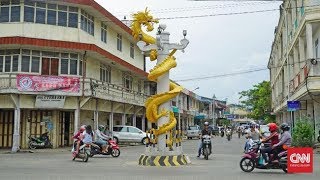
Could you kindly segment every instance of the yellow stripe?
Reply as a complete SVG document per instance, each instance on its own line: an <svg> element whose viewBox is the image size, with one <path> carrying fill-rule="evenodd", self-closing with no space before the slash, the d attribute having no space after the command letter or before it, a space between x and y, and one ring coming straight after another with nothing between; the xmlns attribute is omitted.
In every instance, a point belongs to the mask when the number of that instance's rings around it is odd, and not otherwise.
<svg viewBox="0 0 320 180"><path fill-rule="evenodd" d="M159 161L161 156L156 156L156 159L155 157L154 162L155 166L160 166Z"/></svg>
<svg viewBox="0 0 320 180"><path fill-rule="evenodd" d="M164 158L164 162L165 166L171 166L171 164L169 162L169 156L166 156L165 160Z"/></svg>
<svg viewBox="0 0 320 180"><path fill-rule="evenodd" d="M180 165L177 160L177 156L173 156L173 160L172 160L175 165L178 166Z"/></svg>

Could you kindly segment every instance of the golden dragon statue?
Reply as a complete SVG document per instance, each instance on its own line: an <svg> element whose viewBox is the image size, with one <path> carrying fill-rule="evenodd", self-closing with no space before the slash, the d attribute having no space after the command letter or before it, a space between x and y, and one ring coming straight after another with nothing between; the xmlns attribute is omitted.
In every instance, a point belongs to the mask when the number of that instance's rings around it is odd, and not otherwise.
<svg viewBox="0 0 320 180"><path fill-rule="evenodd" d="M170 82L170 90L167 92L154 95L147 99L145 104L146 110L146 114L147 120L152 123L156 123L161 117L169 115L169 122L164 124L156 129L151 129L149 132L155 136L154 143L156 143L159 135L163 134L170 133L166 143L167 143L168 147L172 148L174 134L172 130L174 129L177 123L176 119L173 112L165 110L159 110L159 106L177 96L181 92L183 88L172 82ZM131 25L132 34L135 40L139 41L140 40L145 42L148 44L155 44L157 39L143 32L142 27L145 27L147 32L153 31L155 23L158 23L158 20L153 18L153 17L146 8L144 12L140 12L133 14L133 21ZM158 77L162 76L163 74L168 73L170 69L176 67L177 64L173 55L177 51L174 48L165 60L155 66L149 73L148 78L151 81L157 82ZM157 53L156 49L150 50L150 60L153 61L157 59Z"/></svg>

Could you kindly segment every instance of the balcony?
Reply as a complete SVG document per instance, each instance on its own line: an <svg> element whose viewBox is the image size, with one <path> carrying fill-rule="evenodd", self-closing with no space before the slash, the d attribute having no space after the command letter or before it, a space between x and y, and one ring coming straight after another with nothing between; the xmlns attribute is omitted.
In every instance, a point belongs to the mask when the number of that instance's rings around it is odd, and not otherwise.
<svg viewBox="0 0 320 180"><path fill-rule="evenodd" d="M295 77L290 81L289 88L290 95L292 95L303 82L304 82L308 75L308 67L306 64Z"/></svg>
<svg viewBox="0 0 320 180"><path fill-rule="evenodd" d="M45 91L38 92L32 91L19 91L17 85L17 74L0 74L0 94L20 94L37 95L41 94L42 95L53 95L76 96L83 96L96 98L113 101L132 104L140 106L144 106L145 101L148 97L148 95L131 90L118 85L108 83L97 80L90 78L86 78L84 79L80 78L80 90L77 92L64 92L59 90Z"/></svg>

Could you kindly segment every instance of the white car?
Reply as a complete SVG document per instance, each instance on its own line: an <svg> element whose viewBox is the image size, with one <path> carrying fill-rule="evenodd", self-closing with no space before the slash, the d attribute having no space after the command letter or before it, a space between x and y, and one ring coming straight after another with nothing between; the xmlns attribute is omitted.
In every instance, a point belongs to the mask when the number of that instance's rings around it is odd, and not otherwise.
<svg viewBox="0 0 320 180"><path fill-rule="evenodd" d="M114 140L118 143L121 142L129 142L146 144L149 142L149 138L148 138L146 133L136 127L132 126L117 125L113 127L113 136Z"/></svg>
<svg viewBox="0 0 320 180"><path fill-rule="evenodd" d="M193 137L200 138L201 131L200 126L196 125L192 126L189 126L187 130L187 138L190 139L195 138Z"/></svg>

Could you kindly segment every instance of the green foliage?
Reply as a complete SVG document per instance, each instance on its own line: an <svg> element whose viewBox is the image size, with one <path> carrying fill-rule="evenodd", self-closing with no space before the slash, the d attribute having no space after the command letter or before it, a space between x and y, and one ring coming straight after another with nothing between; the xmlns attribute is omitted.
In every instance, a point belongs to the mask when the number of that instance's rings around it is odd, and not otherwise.
<svg viewBox="0 0 320 180"><path fill-rule="evenodd" d="M275 120L275 116L270 114L271 110L271 93L270 82L268 81L265 81L253 86L253 88L239 93L241 95L240 97L242 105L246 107L247 109L251 109L252 110L250 114L249 113L249 117L257 120L262 119L266 121L264 122L274 122Z"/></svg>
<svg viewBox="0 0 320 180"><path fill-rule="evenodd" d="M302 119L295 123L295 126L293 130L292 140L293 138L292 144L293 146L300 147L313 147L314 143L314 130L312 124L310 123L308 119Z"/></svg>

